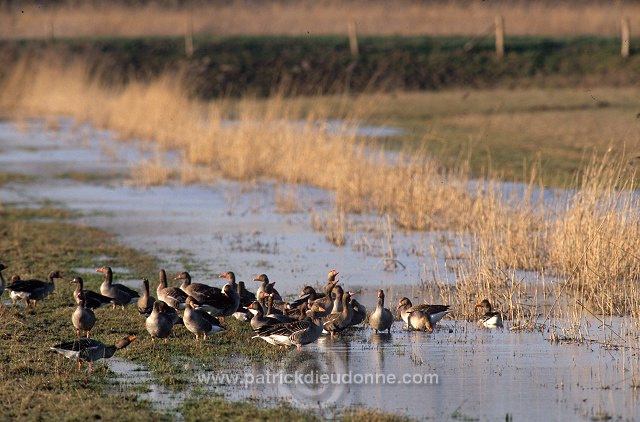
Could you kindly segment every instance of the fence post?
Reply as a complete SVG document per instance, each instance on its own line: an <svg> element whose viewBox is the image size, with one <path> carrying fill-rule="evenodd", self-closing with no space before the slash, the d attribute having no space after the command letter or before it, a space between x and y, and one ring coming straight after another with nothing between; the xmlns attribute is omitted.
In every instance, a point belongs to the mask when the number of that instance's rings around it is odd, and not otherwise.
<svg viewBox="0 0 640 422"><path fill-rule="evenodd" d="M357 31L356 24L353 20L348 23L348 30L349 42L351 54L355 58L358 54L358 48Z"/></svg>
<svg viewBox="0 0 640 422"><path fill-rule="evenodd" d="M502 58L504 55L504 20L503 16L495 16L495 36L496 50L496 54L498 58Z"/></svg>
<svg viewBox="0 0 640 422"><path fill-rule="evenodd" d="M185 54L187 58L191 58L193 54L194 50L193 43L193 19L191 13L187 19L185 27Z"/></svg>
<svg viewBox="0 0 640 422"><path fill-rule="evenodd" d="M54 24L53 20L49 20L47 23L47 29L46 27L47 35L47 39L50 44L53 44L55 40L55 37Z"/></svg>
<svg viewBox="0 0 640 422"><path fill-rule="evenodd" d="M630 53L630 23L629 18L625 17L621 21L621 57L625 58L629 57Z"/></svg>

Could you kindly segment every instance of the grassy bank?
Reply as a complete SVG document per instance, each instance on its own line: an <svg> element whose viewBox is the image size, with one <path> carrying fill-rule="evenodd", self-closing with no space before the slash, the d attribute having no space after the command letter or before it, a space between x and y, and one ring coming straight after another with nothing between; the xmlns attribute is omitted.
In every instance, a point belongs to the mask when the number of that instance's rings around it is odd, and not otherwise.
<svg viewBox="0 0 640 422"><path fill-rule="evenodd" d="M496 59L492 39L480 40L471 50L466 47L471 38L460 36L434 37L391 37L369 36L359 38L359 56L352 57L347 38L334 36L262 37L221 37L199 36L194 39L195 51L192 57L185 58L183 38L80 38L58 39L52 44L45 41L0 41L0 58L7 63L15 62L25 56L36 56L50 50L67 61L82 60L100 81L117 85L135 78L147 80L168 71L178 73L184 87L190 95L203 99L248 95L266 96L277 90L299 95L349 92L353 93L407 90L438 90L448 88L592 86L633 84L640 62L640 56L634 54L626 60L620 57L620 43L618 38L592 36L555 38L533 37L512 37L507 41L505 59ZM639 44L633 39L631 46Z"/></svg>
<svg viewBox="0 0 640 422"><path fill-rule="evenodd" d="M115 396L105 390L105 382L108 377L107 371L101 366L91 378L86 373L77 371L74 363L62 359L48 350L50 346L73 338L75 334L70 320L73 309L72 289L68 282L75 274L73 268L96 265L97 256L105 256L135 271L147 271L156 265L153 260L115 243L111 235L89 228L64 222L73 215L68 211L49 208L22 210L4 204L0 211L0 232L4 233L0 241L0 258L9 268L4 275L18 274L24 278L35 277L44 280L49 272L55 269L63 270L65 279L57 282L55 293L33 310L20 307L0 306L0 317L3 321L0 331L0 356L2 360L0 380L3 386L0 392L0 412L7 419L118 419L124 414L132 420L164 419L162 415L151 410L150 404L128 394ZM96 337L107 343L132 332L119 321L104 319L101 314ZM90 285L96 289L96 281Z"/></svg>
<svg viewBox="0 0 640 422"><path fill-rule="evenodd" d="M48 350L50 346L74 338L75 332L71 323L71 315L75 307L72 297L73 287L68 281L78 274L76 268L92 268L107 264L129 269L131 278L138 278L145 274L153 278L157 265L154 259L117 243L111 234L69 222L78 216L65 209L46 207L23 209L4 203L0 210L0 260L9 266L4 276L16 274L43 279L50 270L61 269L65 279L56 281L56 291L35 308L0 306L0 316L3 321L0 331L0 381L4 387L0 392L0 412L6 419L25 420L53 419L57 420L116 419L139 420L173 420L177 411L188 421L218 418L228 420L242 420L249 416L257 420L273 420L278 419L307 420L316 416L287 405L265 406L260 402L230 402L203 392L195 382L195 372L216 371L231 364L228 360L239 361L237 371L244 371L249 363L277 362L287 354L275 348L266 348L260 340L250 341L252 333L247 324L229 318L225 324L227 332L216 336L214 343L195 347L194 337L182 327L176 327L170 342L153 345L144 328L144 321L132 305L125 310L96 309L97 322L91 337L109 344L126 335L137 335L137 340L127 348L116 353L118 357L138 363L152 371L153 380L131 381L132 385L119 386L104 362L97 363L93 374L76 370L76 363ZM154 410L151 403L138 398L137 393L146 391L150 383L157 383L172 390L195 389L185 403L178 403L167 412ZM409 420L380 412L351 409L335 409L335 417L342 420L356 420L361 416L380 421L400 421ZM83 274L86 288L99 292L100 276L95 274ZM8 173L1 180L19 181Z"/></svg>

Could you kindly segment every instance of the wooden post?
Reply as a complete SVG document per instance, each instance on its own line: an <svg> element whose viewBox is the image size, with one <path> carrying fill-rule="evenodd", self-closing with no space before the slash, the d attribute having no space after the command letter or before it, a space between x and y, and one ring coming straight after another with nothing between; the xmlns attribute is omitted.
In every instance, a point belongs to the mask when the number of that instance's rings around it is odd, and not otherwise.
<svg viewBox="0 0 640 422"><path fill-rule="evenodd" d="M504 55L504 20L503 16L495 16L495 36L496 50L496 54L498 58L502 58Z"/></svg>
<svg viewBox="0 0 640 422"><path fill-rule="evenodd" d="M185 33L185 54L187 58L191 58L193 54L194 50L193 43L193 19L190 14L186 22Z"/></svg>
<svg viewBox="0 0 640 422"><path fill-rule="evenodd" d="M348 23L348 30L349 42L351 54L355 58L358 54L358 50L357 31L356 24L353 20Z"/></svg>
<svg viewBox="0 0 640 422"><path fill-rule="evenodd" d="M53 20L49 20L47 24L47 39L49 43L53 44L54 40L55 40L54 25L54 24Z"/></svg>
<svg viewBox="0 0 640 422"><path fill-rule="evenodd" d="M629 57L630 53L630 23L629 18L622 18L621 23L621 54L623 58Z"/></svg>

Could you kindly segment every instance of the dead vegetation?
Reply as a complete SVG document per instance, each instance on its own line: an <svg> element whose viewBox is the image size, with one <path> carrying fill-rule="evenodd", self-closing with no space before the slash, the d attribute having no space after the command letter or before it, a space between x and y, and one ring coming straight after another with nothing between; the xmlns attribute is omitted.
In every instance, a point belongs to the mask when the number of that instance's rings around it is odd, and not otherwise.
<svg viewBox="0 0 640 422"><path fill-rule="evenodd" d="M344 114L329 113L325 103L287 101L278 96L263 100L252 100L197 102L186 97L169 75L149 83L135 82L116 90L106 90L90 79L81 64L62 65L53 59L47 63L28 61L18 63L1 89L0 106L15 115L68 116L119 132L125 138L140 138L156 144L160 153L155 158L140 165L137 176L142 184L163 183L180 172L182 180L201 180L192 170L198 168L223 177L250 182L267 178L293 185L307 184L335 192L333 211L312 213L310 224L336 246L357 242L356 247L373 250L372 242L357 236L351 238L350 214L373 214L384 218L382 248L377 248L389 270L402 267L394 248L394 230L446 230L458 237L461 257L453 287L425 275L425 286L446 303L455 304L459 317L474 318L474 301L487 297L501 307L515 326L535 326L536 319L572 321L574 325L561 329L580 338L582 319L587 311L597 315L630 315L637 320L640 315L638 279L640 272L640 218L634 183L635 175L619 155L606 154L584 164L571 189L560 195L547 195L538 180L539 169L534 165L528 184L507 190L494 179L471 180L466 161L448 170L422 152L401 153L391 157L381 149L373 149L354 134L367 107L342 108ZM299 204L294 190L278 190L276 204L281 212L297 212ZM182 162L178 167L164 162L161 152L177 150ZM533 272L532 280L524 281L522 270ZM340 124L329 123L338 117Z"/></svg>

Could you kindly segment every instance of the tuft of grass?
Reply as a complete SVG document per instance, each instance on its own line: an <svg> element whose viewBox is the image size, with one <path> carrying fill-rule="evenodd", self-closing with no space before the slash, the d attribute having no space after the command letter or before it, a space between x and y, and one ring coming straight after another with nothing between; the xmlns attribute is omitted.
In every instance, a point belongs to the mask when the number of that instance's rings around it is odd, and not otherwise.
<svg viewBox="0 0 640 422"><path fill-rule="evenodd" d="M0 186L11 183L28 183L32 181L33 177L27 175L15 173L0 172Z"/></svg>

